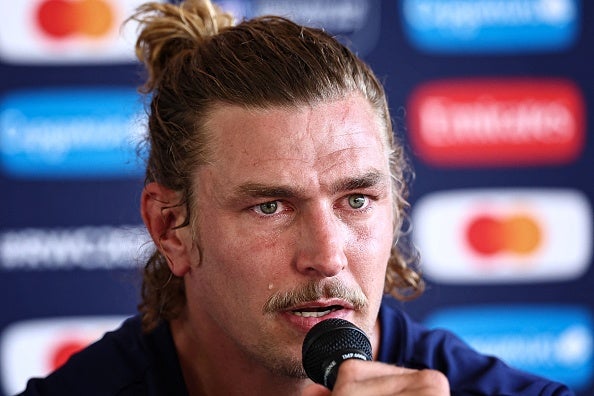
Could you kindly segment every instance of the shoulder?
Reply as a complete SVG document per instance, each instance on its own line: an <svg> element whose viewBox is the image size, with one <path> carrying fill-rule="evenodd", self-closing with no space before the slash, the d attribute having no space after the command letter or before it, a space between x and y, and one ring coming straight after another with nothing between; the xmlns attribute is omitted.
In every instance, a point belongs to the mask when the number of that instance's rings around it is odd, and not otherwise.
<svg viewBox="0 0 594 396"><path fill-rule="evenodd" d="M45 395L55 394L70 395L81 394L126 395L151 394L149 390L158 386L159 378L155 379L154 373L160 371L165 362L174 361L172 368L168 368L167 372L175 372L168 377L181 378L175 370L177 359L167 324L163 324L150 333L142 333L140 317L134 317L127 320L116 330L107 333L98 341L70 358L66 364L46 378L30 380L23 395ZM160 373L161 377L167 373Z"/></svg>
<svg viewBox="0 0 594 396"><path fill-rule="evenodd" d="M451 332L441 329L429 329L416 322L401 309L398 302L390 297L385 297L380 310L381 336L379 359L386 362L416 369L435 369L445 374L449 380L452 394L492 394L503 391L507 394L566 396L574 394L565 386L510 367L495 357L480 354Z"/></svg>

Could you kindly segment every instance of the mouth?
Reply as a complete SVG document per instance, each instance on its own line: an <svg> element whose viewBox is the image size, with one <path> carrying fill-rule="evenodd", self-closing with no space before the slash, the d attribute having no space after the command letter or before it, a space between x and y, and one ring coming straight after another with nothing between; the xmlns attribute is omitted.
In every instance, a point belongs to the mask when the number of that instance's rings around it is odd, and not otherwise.
<svg viewBox="0 0 594 396"><path fill-rule="evenodd" d="M300 333L306 333L316 324L324 320L332 318L338 318L353 321L353 316L356 310L354 306L347 301L340 299L326 299L324 300L311 301L292 306L280 311L278 311L284 319L294 327Z"/></svg>
<svg viewBox="0 0 594 396"><path fill-rule="evenodd" d="M320 307L307 307L296 309L290 311L293 315L306 318L320 318L330 314L333 312L344 309L344 307L339 305L330 305L332 306Z"/></svg>

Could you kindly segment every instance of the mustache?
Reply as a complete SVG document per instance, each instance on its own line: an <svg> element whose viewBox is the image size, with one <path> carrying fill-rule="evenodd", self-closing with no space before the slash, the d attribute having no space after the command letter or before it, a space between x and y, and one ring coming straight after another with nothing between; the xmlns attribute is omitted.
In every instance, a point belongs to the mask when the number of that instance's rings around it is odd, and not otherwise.
<svg viewBox="0 0 594 396"><path fill-rule="evenodd" d="M298 305L324 298L328 299L333 298L341 299L347 302L353 306L355 310L362 310L367 304L367 298L360 288L347 286L341 281L334 280L325 282L313 281L307 283L290 290L279 291L270 296L263 308L263 312L268 314L286 310Z"/></svg>

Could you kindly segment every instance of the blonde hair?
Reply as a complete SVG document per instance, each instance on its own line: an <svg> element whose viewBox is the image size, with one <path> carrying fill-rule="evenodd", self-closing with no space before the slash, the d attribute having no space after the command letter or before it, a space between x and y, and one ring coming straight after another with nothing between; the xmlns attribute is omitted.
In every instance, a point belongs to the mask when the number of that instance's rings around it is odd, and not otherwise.
<svg viewBox="0 0 594 396"><path fill-rule="evenodd" d="M149 154L147 162L146 183L155 181L182 194L183 200L175 205L185 205L187 212L186 221L178 227L189 226L192 215L192 175L197 166L208 162L209 154L208 134L203 125L210 110L218 104L225 103L254 108L308 104L340 98L357 91L368 100L384 124L385 139L392 147L390 162L394 188L395 206L399 221L396 225L396 238L386 273L385 290L400 299L410 299L423 290L423 281L416 269L418 254L401 230L402 224L407 218L408 177L411 173L402 145L395 143L386 97L382 86L368 66L343 45L322 30L302 26L282 17L268 16L249 19L234 26L233 18L206 0L187 0L178 6L160 3L149 3L141 6L131 19L139 22L141 29L136 46L136 54L148 70L148 77L143 89L151 98L148 120L148 136ZM156 249L144 268L141 302L139 306L145 330L154 327L160 319L169 320L178 316L186 301L183 279L172 276L165 258Z"/></svg>

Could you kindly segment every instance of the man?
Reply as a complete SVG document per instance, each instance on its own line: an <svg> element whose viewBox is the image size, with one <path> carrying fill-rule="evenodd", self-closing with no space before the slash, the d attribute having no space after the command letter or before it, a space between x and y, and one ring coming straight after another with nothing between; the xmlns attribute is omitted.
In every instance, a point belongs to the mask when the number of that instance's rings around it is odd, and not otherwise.
<svg viewBox="0 0 594 396"><path fill-rule="evenodd" d="M449 333L424 329L404 315L384 290L400 298L419 293L423 284L414 268L414 253L399 234L406 213L406 162L401 145L395 143L383 87L363 62L327 34L275 17L259 18L232 26L232 19L207 1L189 0L179 6L152 3L142 7L134 18L142 23L136 51L150 73L144 90L151 95L146 184L141 197L141 215L157 247L145 268L140 318L134 318L75 357L45 380L30 380L25 394L204 395L420 395L479 394L570 395L566 387L510 369L496 359L478 355ZM340 367L333 393L306 378L301 362L301 344L312 325L330 317L352 321L369 335L376 361L347 361Z"/></svg>

